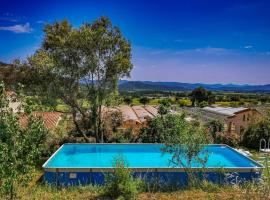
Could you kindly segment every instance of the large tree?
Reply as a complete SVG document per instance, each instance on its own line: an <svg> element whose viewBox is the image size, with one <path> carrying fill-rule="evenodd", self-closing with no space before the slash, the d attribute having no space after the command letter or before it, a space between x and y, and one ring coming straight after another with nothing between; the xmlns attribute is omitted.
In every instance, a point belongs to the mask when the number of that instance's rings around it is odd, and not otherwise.
<svg viewBox="0 0 270 200"><path fill-rule="evenodd" d="M86 23L78 28L74 28L67 20L46 25L44 29L45 35L42 46L29 60L30 66L37 72L37 76L42 90L55 97L62 99L63 102L68 105L73 116L74 123L78 132L88 141L94 138L98 142L104 142L104 137L102 127L102 106L111 103L111 99L117 94L117 90L118 80L123 77L128 76L132 68L131 57L131 45L123 36L119 29L113 25L107 17L102 17L92 23ZM85 106L84 100L90 103Z"/></svg>

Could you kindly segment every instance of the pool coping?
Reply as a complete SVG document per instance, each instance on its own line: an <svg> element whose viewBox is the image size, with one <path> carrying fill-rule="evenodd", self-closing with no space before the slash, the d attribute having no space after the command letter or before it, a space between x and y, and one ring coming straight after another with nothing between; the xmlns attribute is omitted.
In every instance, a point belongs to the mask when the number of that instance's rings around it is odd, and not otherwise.
<svg viewBox="0 0 270 200"><path fill-rule="evenodd" d="M206 168L200 167L151 167L147 168L143 167L127 167L133 172L188 172L186 171L193 172L250 172L248 173L257 172L262 172L264 168L264 166L256 161L242 154L233 148L225 144L207 144L207 146L222 146L227 147L238 154L239 155L261 167L254 166L256 167L204 167ZM113 172L115 168L113 167L46 167L46 165L62 148L66 145L134 145L161 144L163 143L65 143L50 156L50 157L42 166L45 172Z"/></svg>

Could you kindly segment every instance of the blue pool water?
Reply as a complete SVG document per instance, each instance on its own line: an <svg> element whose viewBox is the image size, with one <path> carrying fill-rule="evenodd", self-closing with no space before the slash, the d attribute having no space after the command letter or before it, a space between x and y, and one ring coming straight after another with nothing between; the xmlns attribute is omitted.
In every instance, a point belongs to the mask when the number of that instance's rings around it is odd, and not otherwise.
<svg viewBox="0 0 270 200"><path fill-rule="evenodd" d="M160 148L164 147L160 144L64 144L56 153L52 158L45 163L43 167L45 168L112 168L114 159L120 156L126 160L130 168L161 168L176 167L171 164L172 155L168 153L164 153ZM262 166L250 159L242 155L233 149L225 145L207 145L202 150L199 156L202 158L207 157L206 168L217 168L221 167L226 168L251 168L262 167ZM192 163L192 167L202 167L201 164L194 160ZM186 163L185 159L183 158L183 163Z"/></svg>

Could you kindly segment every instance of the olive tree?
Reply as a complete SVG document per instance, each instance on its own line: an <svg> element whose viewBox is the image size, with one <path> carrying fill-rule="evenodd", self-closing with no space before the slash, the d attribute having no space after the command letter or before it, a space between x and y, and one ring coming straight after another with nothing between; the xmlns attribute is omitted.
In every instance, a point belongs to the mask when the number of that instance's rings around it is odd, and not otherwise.
<svg viewBox="0 0 270 200"><path fill-rule="evenodd" d="M111 104L117 93L119 79L128 76L132 68L131 59L131 45L123 36L119 28L113 26L109 19L104 16L92 23L86 23L78 28L74 28L68 21L63 21L52 24L47 24L44 29L45 34L42 46L33 56L29 58L29 65L37 75L37 82L41 86L41 90L56 98L60 98L70 109L77 132L84 137L87 142L94 138L98 142L104 142L104 135L102 129L102 106ZM84 100L90 103L85 106Z"/></svg>
<svg viewBox="0 0 270 200"><path fill-rule="evenodd" d="M198 123L188 123L185 119L185 114L168 114L166 115L157 117L149 122L149 126L143 129L141 133L140 138L142 142L160 143L164 143L164 147L162 150L166 153L171 154L171 158L170 162L173 167L183 167L188 175L192 175L192 173L188 170L192 168L193 163L199 163L203 168L208 159L207 155L204 151L204 146L208 141L208 137L204 128Z"/></svg>

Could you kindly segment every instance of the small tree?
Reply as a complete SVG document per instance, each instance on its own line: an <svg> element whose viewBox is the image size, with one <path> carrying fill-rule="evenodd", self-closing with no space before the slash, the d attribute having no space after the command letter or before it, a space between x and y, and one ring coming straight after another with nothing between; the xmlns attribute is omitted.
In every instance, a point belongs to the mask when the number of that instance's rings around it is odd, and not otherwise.
<svg viewBox="0 0 270 200"><path fill-rule="evenodd" d="M125 160L120 156L120 157L115 158L114 165L113 163L114 168L114 172L106 175L105 179L106 183L105 184L105 194L111 198L114 199L123 199L127 200L136 199L137 196L139 192L140 186L142 185L142 181L138 179L134 179L128 166Z"/></svg>
<svg viewBox="0 0 270 200"><path fill-rule="evenodd" d="M5 92L4 85L0 83L0 153L0 195L8 196L9 199L13 199L16 198L16 188L18 185L22 185L26 183L30 177L29 173L36 165L39 162L41 154L42 154L45 141L47 135L47 131L40 120L35 119L30 115L27 126L24 128L21 127L19 121L19 116L13 113L11 109L9 109L8 104L8 100L5 96Z"/></svg>
<svg viewBox="0 0 270 200"><path fill-rule="evenodd" d="M144 106L150 102L149 98L147 97L144 97L140 98L139 102L144 105Z"/></svg>
<svg viewBox="0 0 270 200"><path fill-rule="evenodd" d="M142 142L154 142L163 143L166 145L163 149L164 152L172 154L171 164L174 166L183 167L188 175L189 176L194 175L189 170L191 167L193 162L199 162L203 167L207 160L207 156L203 157L199 156L200 152L202 152L205 144L208 143L208 138L204 128L198 123L193 123L193 124L186 122L184 114L166 114L168 115L158 117L154 119L149 123L149 127L142 130L141 137Z"/></svg>
<svg viewBox="0 0 270 200"><path fill-rule="evenodd" d="M160 115L164 115L168 113L169 113L170 107L171 109L171 104L169 100L167 98L166 100L162 100L160 103L159 107L158 108L158 112Z"/></svg>
<svg viewBox="0 0 270 200"><path fill-rule="evenodd" d="M132 98L130 97L124 97L123 101L128 105L130 105L132 102Z"/></svg>
<svg viewBox="0 0 270 200"><path fill-rule="evenodd" d="M212 137L215 143L217 140L216 141L217 135L217 133L223 132L224 130L224 124L218 120L212 120L206 124L206 127L209 128L209 132Z"/></svg>
<svg viewBox="0 0 270 200"><path fill-rule="evenodd" d="M255 149L259 149L260 141L261 139L265 139L267 142L269 138L270 140L270 119L268 118L253 124L248 127L245 131L241 141L242 145L246 147Z"/></svg>
<svg viewBox="0 0 270 200"><path fill-rule="evenodd" d="M116 110L108 110L106 113L104 110L103 115L103 122L102 126L105 138L107 139L106 142L111 141L111 138L113 138L113 135L118 133L118 128L122 125L123 121L123 118L122 113Z"/></svg>
<svg viewBox="0 0 270 200"><path fill-rule="evenodd" d="M189 96L190 96L192 102L192 106L196 106L201 104L200 103L204 102L204 101L209 104L213 103L215 98L214 97L211 91L207 91L206 89L202 87L197 87L199 88L196 88L191 92Z"/></svg>

